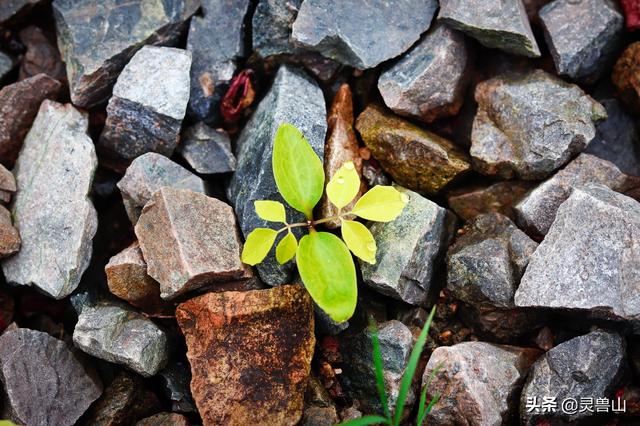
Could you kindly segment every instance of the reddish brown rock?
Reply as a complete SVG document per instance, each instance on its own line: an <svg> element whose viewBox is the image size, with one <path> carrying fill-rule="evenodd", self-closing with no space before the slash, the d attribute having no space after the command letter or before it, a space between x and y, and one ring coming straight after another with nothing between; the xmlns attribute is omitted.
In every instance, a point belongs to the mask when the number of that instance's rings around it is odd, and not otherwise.
<svg viewBox="0 0 640 426"><path fill-rule="evenodd" d="M191 389L204 425L296 425L302 416L304 394L307 383L315 343L313 307L310 297L302 286L286 285L269 289L246 292L209 293L180 304L175 315L185 336L193 376Z"/></svg>
<svg viewBox="0 0 640 426"><path fill-rule="evenodd" d="M190 423L186 417L180 414L174 413L169 413L165 412L163 413L159 413L150 417L144 419L136 423L136 426L189 426Z"/></svg>
<svg viewBox="0 0 640 426"><path fill-rule="evenodd" d="M19 251L21 245L21 241L18 230L12 224L11 214L4 206L0 205L0 259L14 254Z"/></svg>
<svg viewBox="0 0 640 426"><path fill-rule="evenodd" d="M10 202L11 196L16 192L16 183L14 175L5 167L0 164L0 201L6 203Z"/></svg>
<svg viewBox="0 0 640 426"><path fill-rule="evenodd" d="M640 42L636 42L629 45L617 61L612 72L611 79L619 94L623 101L636 110L636 112L640 111Z"/></svg>
<svg viewBox="0 0 640 426"><path fill-rule="evenodd" d="M513 220L515 219L513 207L520 201L533 186L532 183L524 181L505 181L486 186L477 186L470 188L462 188L452 191L448 196L449 207L463 220L468 221L481 214L495 212L503 214Z"/></svg>
<svg viewBox="0 0 640 426"><path fill-rule="evenodd" d="M56 46L46 34L39 28L35 26L28 26L20 31L19 36L21 42L25 45L27 50L22 60L18 79L23 80L29 78L41 73L45 74L56 80L62 82L66 81L66 71L58 50Z"/></svg>

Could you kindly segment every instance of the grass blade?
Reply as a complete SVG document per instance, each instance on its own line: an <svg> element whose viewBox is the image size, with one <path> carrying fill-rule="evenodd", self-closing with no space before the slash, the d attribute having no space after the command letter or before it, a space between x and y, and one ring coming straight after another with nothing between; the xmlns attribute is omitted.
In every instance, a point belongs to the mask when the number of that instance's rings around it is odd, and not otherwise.
<svg viewBox="0 0 640 426"><path fill-rule="evenodd" d="M383 412L386 418L390 420L391 417L388 405L385 387L385 383L383 371L384 369L378 334L377 326L374 319L370 316L369 325L369 329L372 336L373 355L373 359L375 370L376 384L381 404L383 408Z"/></svg>
<svg viewBox="0 0 640 426"><path fill-rule="evenodd" d="M339 426L363 426L379 424L388 424L388 420L382 416L372 415L364 416L360 418L351 420L340 424Z"/></svg>
<svg viewBox="0 0 640 426"><path fill-rule="evenodd" d="M439 362L429 375L426 382L423 387L421 394L416 421L416 426L421 426L423 423L426 416L430 411L433 405L436 403L439 397L438 393L430 402L429 405L425 408L427 391L432 381L435 377L438 372L442 369L444 364L443 362Z"/></svg>

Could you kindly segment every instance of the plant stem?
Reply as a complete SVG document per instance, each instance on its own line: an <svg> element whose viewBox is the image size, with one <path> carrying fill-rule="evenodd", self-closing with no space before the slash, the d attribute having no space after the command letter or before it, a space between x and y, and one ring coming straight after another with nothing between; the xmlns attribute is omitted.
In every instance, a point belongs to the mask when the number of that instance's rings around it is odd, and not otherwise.
<svg viewBox="0 0 640 426"><path fill-rule="evenodd" d="M335 220L340 219L345 216L351 214L351 212L345 212L329 217L320 219L316 221L312 220L305 222L300 222L291 224L287 224L276 232L280 233L289 230L292 228L301 227L307 227L312 228L317 225L329 222Z"/></svg>

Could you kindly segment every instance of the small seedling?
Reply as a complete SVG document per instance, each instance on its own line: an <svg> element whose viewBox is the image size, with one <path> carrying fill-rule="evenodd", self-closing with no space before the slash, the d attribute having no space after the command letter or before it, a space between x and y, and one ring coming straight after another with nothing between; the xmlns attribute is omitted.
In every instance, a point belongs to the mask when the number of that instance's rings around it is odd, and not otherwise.
<svg viewBox="0 0 640 426"><path fill-rule="evenodd" d="M299 130L291 124L282 124L276 133L272 157L272 166L276 185L283 199L294 209L304 214L306 222L288 224L284 205L278 201L268 200L257 200L254 204L257 215L265 221L284 224L280 229L256 228L247 237L242 254L242 262L251 265L256 265L264 260L280 234L284 234L277 245L275 251L277 262L283 264L295 258L301 279L314 301L336 322L346 321L353 315L357 300L357 284L355 264L349 251L364 261L372 264L376 262L376 241L365 224L349 219L354 216L371 221L388 222L398 217L408 201L408 196L391 186L375 186L362 196L349 211L342 211L355 199L361 185L360 178L352 162L345 162L326 185L326 193L329 200L338 210L338 215L314 220L313 211L323 194L325 178L322 162ZM318 231L318 226L333 220L340 220L342 240L332 233ZM299 227L307 228L309 232L298 241L291 229Z"/></svg>

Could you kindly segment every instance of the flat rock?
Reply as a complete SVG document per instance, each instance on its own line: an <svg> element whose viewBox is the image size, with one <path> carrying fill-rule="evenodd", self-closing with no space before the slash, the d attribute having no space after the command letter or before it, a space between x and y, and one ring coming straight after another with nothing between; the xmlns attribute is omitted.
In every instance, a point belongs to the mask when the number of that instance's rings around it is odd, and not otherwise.
<svg viewBox="0 0 640 426"><path fill-rule="evenodd" d="M66 297L77 287L91 257L93 237L97 229L97 214L89 197L93 176L98 163L91 137L87 135L88 123L87 117L69 104L63 105L46 99L42 104L33 125L26 138L14 171L18 189L11 206L12 215L22 240L22 246L17 254L2 261L2 268L7 281L14 284L34 286L52 297L59 299ZM55 190L51 189L55 182Z"/></svg>
<svg viewBox="0 0 640 426"><path fill-rule="evenodd" d="M413 47L395 63L381 74L378 83L378 88L386 105L398 115L413 117L429 122L444 117L456 115L461 108L469 79L470 63L468 45L464 35L442 24L437 24Z"/></svg>
<svg viewBox="0 0 640 426"><path fill-rule="evenodd" d="M11 214L5 207L0 205L0 259L16 253L19 251L21 244L21 240L17 229L13 226L12 221Z"/></svg>
<svg viewBox="0 0 640 426"><path fill-rule="evenodd" d="M401 215L392 222L372 222L369 227L377 243L376 263L372 265L360 260L363 279L366 285L387 296L415 305L422 305L426 303L432 283L441 264L447 245L452 236L453 218L449 212L435 203L405 188L396 187L404 196L409 198Z"/></svg>
<svg viewBox="0 0 640 426"><path fill-rule="evenodd" d="M114 363L123 365L146 378L155 375L166 365L169 355L169 347L167 335L156 325L152 321L140 314L116 304L98 303L98 304L84 307L80 313L73 335L73 343L83 351L97 358Z"/></svg>
<svg viewBox="0 0 640 426"><path fill-rule="evenodd" d="M326 130L326 110L323 93L316 83L303 73L287 66L281 66L270 89L258 106L256 110L241 132L236 142L237 167L227 188L227 195L234 208L241 229L245 237L256 227L269 227L268 223L257 216L254 209L254 200L274 200L284 202L276 187L271 162L274 138L278 128L283 123L290 123L300 130L320 158L324 158L324 145ZM262 281L269 285L280 285L292 279L293 265L280 266L272 256L268 256L257 268ZM305 220L303 215L287 206L286 211L287 219L292 223Z"/></svg>
<svg viewBox="0 0 640 426"><path fill-rule="evenodd" d="M136 423L135 426L187 426L191 425L187 418L182 415L177 413L173 413L163 412L164 413L159 413L141 420Z"/></svg>
<svg viewBox="0 0 640 426"><path fill-rule="evenodd" d="M555 0L542 8L539 12L540 20L546 41L554 61L555 67L558 73L583 82L594 82L602 76L621 43L624 30L624 18L617 4L611 0L584 0L577 2L570 0ZM571 21L571 25L566 24Z"/></svg>
<svg viewBox="0 0 640 426"><path fill-rule="evenodd" d="M520 405L521 418L526 425L535 425L544 420L574 422L594 415L588 411L580 411L576 413L564 413L560 410L550 413L542 413L539 407L530 411L526 409L527 401L533 402L535 396L539 405L543 396L554 396L559 403L565 399L572 398L579 402L584 398L595 401L599 398L610 398L622 378L625 366L625 341L619 334L597 330L585 335L573 338L552 348L534 364L523 390Z"/></svg>
<svg viewBox="0 0 640 426"><path fill-rule="evenodd" d="M596 135L594 122L606 118L606 110L577 86L563 81L541 70L535 70L524 73L506 73L480 83L476 87L475 98L478 103L478 111L473 123L471 152L474 168L483 174L511 178L515 176L529 180L542 179L569 161L574 155L583 150Z"/></svg>
<svg viewBox="0 0 640 426"><path fill-rule="evenodd" d="M176 317L186 339L188 350L187 354L193 374L191 389L204 425L225 424L237 425L250 424L296 424L302 416L304 392L306 388L315 344L313 313L313 306L309 295L301 285L283 285L272 289L242 292L209 293L179 305Z"/></svg>
<svg viewBox="0 0 640 426"><path fill-rule="evenodd" d="M43 100L56 98L61 88L60 83L44 74L41 74L4 87L0 91L0 162L8 168L12 168L20 150L24 139L34 121ZM20 104L20 108L15 107Z"/></svg>
<svg viewBox="0 0 640 426"><path fill-rule="evenodd" d="M434 369L441 364L441 368L429 385L427 402L437 393L441 396L426 418L426 423L436 425L451 425L455 424L476 425L504 425L517 423L517 416L513 409L512 401L518 397L523 383L530 367L541 353L536 349L522 348L513 346L497 345L484 342L463 342L449 347L445 346L436 348L428 362L422 380L423 386L427 383Z"/></svg>
<svg viewBox="0 0 640 426"><path fill-rule="evenodd" d="M613 164L607 161L588 154L581 154L564 168L535 188L515 206L516 218L518 225L536 235L542 236L546 235L555 219L558 208L570 195L574 188L583 186L591 183L600 184L618 192L623 192L632 188L640 186L640 178L627 176L623 173Z"/></svg>
<svg viewBox="0 0 640 426"><path fill-rule="evenodd" d="M447 197L448 204L457 216L466 221L468 221L481 214L496 212L515 220L515 213L513 208L527 193L533 186L531 182L523 181L513 180L500 182L488 185L461 188L450 192Z"/></svg>
<svg viewBox="0 0 640 426"><path fill-rule="evenodd" d="M493 0L475 0L472 4L462 0L441 0L438 20L443 21L452 28L459 30L478 40L483 45L490 48L497 48L513 54L531 57L540 57L540 51L534 38L524 6L520 0L504 2L497 2Z"/></svg>
<svg viewBox="0 0 640 426"><path fill-rule="evenodd" d="M613 84L617 90L618 97L622 99L625 103L633 108L636 113L640 111L640 42L634 42L629 45L615 63L611 76Z"/></svg>
<svg viewBox="0 0 640 426"><path fill-rule="evenodd" d="M189 291L214 282L227 281L240 277L245 273L240 257L240 244L237 226L232 208L224 202L190 190L162 187L153 196L143 210L135 228L142 252L147 264L148 274L160 283L161 298L170 299Z"/></svg>
<svg viewBox="0 0 640 426"><path fill-rule="evenodd" d="M434 195L450 183L470 171L471 166L467 154L451 142L433 133L429 132L385 111L376 105L370 105L357 117L356 128L375 159L379 161L385 171L390 174L395 182L412 190L430 195Z"/></svg>
<svg viewBox="0 0 640 426"><path fill-rule="evenodd" d="M35 26L29 26L19 31L19 38L21 43L25 45L26 51L20 65L19 79L22 80L35 76L42 73L47 75L52 78L61 82L66 82L66 69L56 45L43 30Z"/></svg>
<svg viewBox="0 0 640 426"><path fill-rule="evenodd" d="M183 133L181 141L176 151L182 156L192 169L201 174L214 174L227 173L235 171L236 165L236 159L231 150L231 145L229 135L223 130L217 130L210 127L203 123L199 123L190 127Z"/></svg>
<svg viewBox="0 0 640 426"><path fill-rule="evenodd" d="M43 332L21 328L0 335L0 377L4 390L4 410L0 416L21 424L51 426L73 426L79 418L102 393L102 384L95 372L84 365L78 355L73 353L65 343Z"/></svg>
<svg viewBox="0 0 640 426"><path fill-rule="evenodd" d="M98 5L94 0L54 0L53 7L60 50L67 67L67 73L71 90L71 100L76 105L88 108L95 106L107 100L111 94L111 90L118 76L125 66L141 47L146 44L161 45L172 45L178 42L186 21L200 6L200 0L161 0L151 3L145 0L134 0L123 3L118 0L101 1ZM167 77L172 74L171 70L149 68L143 71L147 85L161 86L176 83ZM173 70L178 69L178 63L171 63ZM159 78L153 78L151 72L158 72Z"/></svg>
<svg viewBox="0 0 640 426"><path fill-rule="evenodd" d="M189 97L189 72L191 64L191 53L184 50L166 47L145 46L135 54L118 78L107 108L107 119L98 144L105 157L105 164L117 171L122 171L137 157L148 152L156 152L170 157L178 143L182 119L184 118Z"/></svg>

